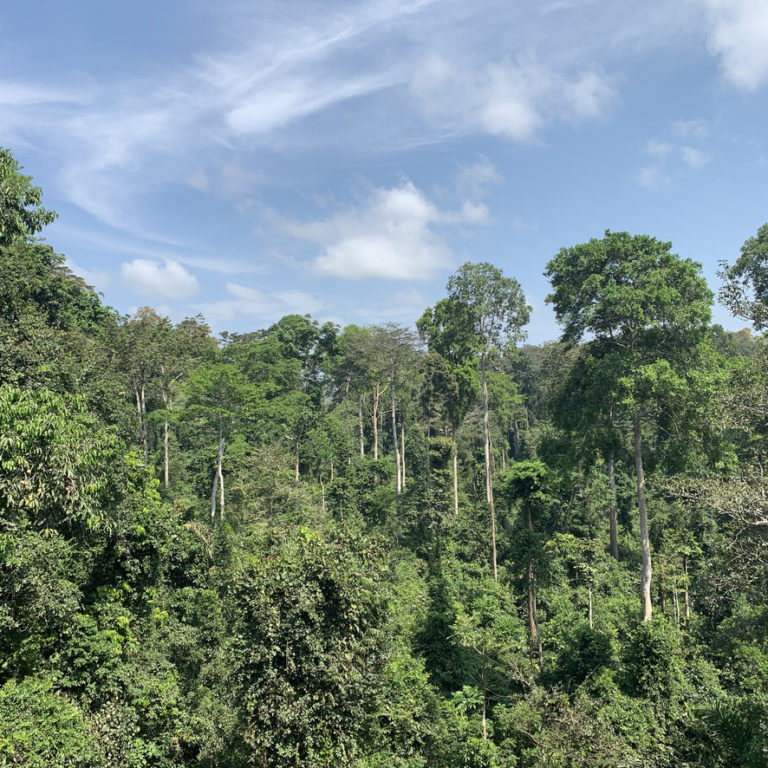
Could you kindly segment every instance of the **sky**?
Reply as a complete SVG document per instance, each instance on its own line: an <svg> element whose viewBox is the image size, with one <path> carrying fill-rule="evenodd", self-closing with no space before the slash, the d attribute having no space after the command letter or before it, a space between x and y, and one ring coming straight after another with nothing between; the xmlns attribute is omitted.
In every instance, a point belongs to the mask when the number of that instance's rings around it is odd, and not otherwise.
<svg viewBox="0 0 768 768"><path fill-rule="evenodd" d="M361 325L389 321L410 325L444 293L448 276L467 261L492 263L520 282L533 309L527 337L534 344L559 337L543 271L558 249L601 237L605 230L647 234L672 243L673 252L701 263L711 289L718 291L718 262L737 259L741 244L768 219L768 2L764 0L416 0L216 0L137 0L124 4L98 0L4 0L0 8L0 146L8 146L60 217L44 233L49 243L122 314L147 304L176 321L201 313L216 332L260 330L289 313L309 313L318 320ZM735 330L745 325L716 305L713 320Z"/></svg>

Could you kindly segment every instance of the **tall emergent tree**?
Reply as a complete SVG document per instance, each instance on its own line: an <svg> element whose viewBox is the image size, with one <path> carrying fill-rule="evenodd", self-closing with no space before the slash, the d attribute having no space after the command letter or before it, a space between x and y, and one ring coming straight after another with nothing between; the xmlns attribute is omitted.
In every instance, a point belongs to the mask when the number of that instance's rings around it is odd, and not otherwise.
<svg viewBox="0 0 768 768"><path fill-rule="evenodd" d="M724 260L719 275L724 281L718 296L719 300L728 307L732 314L752 322L755 328L761 330L768 327L768 222L758 228L756 236L748 238L742 246L740 256L732 267Z"/></svg>
<svg viewBox="0 0 768 768"><path fill-rule="evenodd" d="M523 338L522 328L528 323L531 309L526 303L524 294L517 279L504 277L501 270L488 263L474 264L467 262L448 280L447 289L451 301L468 308L475 337L475 349L480 361L483 409L483 425L486 485L486 495L491 517L491 551L494 579L498 580L495 515L492 482L492 454L489 424L487 372L490 357L495 353L502 353L507 346Z"/></svg>
<svg viewBox="0 0 768 768"><path fill-rule="evenodd" d="M606 232L604 237L561 250L548 264L545 273L551 280L554 291L546 300L554 305L558 320L564 325L563 342L577 343L586 333L594 335L593 348L601 350L606 375L614 376L623 396L620 403L631 417L642 552L642 577L643 621L649 621L652 613L651 592L652 571L642 450L643 446L641 424L644 409L651 401L655 383L661 375L682 368L701 339L709 321L712 295L700 273L701 265L671 253L671 245L648 236Z"/></svg>

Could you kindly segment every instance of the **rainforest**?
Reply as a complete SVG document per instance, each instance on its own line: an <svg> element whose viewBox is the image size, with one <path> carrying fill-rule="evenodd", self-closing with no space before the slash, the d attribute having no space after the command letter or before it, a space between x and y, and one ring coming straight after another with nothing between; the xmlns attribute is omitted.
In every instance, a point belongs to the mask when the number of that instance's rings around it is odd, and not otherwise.
<svg viewBox="0 0 768 768"><path fill-rule="evenodd" d="M341 325L294 313L263 329L214 335L201 315L174 322L148 306L124 316L107 305L41 236L56 216L8 149L0 150L0 767L229 768L371 768L762 767L768 764L768 372L768 225L761 226L722 266L716 297L748 328L732 333L710 322L715 297L697 263L651 235L607 231L582 244L564 244L545 267L562 336L549 344L529 345L524 335L531 311L522 285L489 262L465 263L449 278L443 297L409 324Z"/></svg>

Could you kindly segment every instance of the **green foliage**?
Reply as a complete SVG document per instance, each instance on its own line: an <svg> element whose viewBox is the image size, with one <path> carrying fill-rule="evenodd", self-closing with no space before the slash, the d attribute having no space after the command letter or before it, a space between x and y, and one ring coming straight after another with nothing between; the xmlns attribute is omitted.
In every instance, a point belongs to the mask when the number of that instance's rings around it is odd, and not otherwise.
<svg viewBox="0 0 768 768"><path fill-rule="evenodd" d="M99 766L96 740L81 709L73 702L54 688L53 682L47 678L30 677L18 682L10 679L0 690L0 766L8 768L83 768Z"/></svg>

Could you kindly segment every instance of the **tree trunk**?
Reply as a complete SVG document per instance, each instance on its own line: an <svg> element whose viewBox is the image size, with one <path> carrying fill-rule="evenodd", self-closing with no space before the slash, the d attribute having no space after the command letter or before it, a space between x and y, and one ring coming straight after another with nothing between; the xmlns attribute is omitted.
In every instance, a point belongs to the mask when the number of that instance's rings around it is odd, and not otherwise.
<svg viewBox="0 0 768 768"><path fill-rule="evenodd" d="M362 394L358 394L358 407L359 429L359 440L360 456L365 457L364 437L363 416L363 399Z"/></svg>
<svg viewBox="0 0 768 768"><path fill-rule="evenodd" d="M402 464L403 490L405 490L406 486L406 465L405 444L405 440L404 427L401 423L401 460Z"/></svg>
<svg viewBox="0 0 768 768"><path fill-rule="evenodd" d="M648 519L645 490L645 480L642 459L642 439L640 417L639 413L636 409L633 420L634 444L634 455L636 468L638 505L639 511L642 554L642 565L641 582L643 606L643 622L650 622L652 615L651 588L652 568L648 526Z"/></svg>
<svg viewBox="0 0 768 768"><path fill-rule="evenodd" d="M140 402L141 428L141 440L145 464L148 462L148 438L146 418L145 387L146 384L142 383L140 393L141 391Z"/></svg>
<svg viewBox="0 0 768 768"><path fill-rule="evenodd" d="M390 393L391 421L393 445L396 463L396 492L397 496L401 496L402 490L401 463L397 430L396 417L396 404L395 397L394 374L390 375Z"/></svg>
<svg viewBox="0 0 768 768"><path fill-rule="evenodd" d="M513 455L516 460L519 459L521 452L521 442L520 438L519 425L516 417L513 421L513 448L514 452Z"/></svg>
<svg viewBox="0 0 768 768"><path fill-rule="evenodd" d="M590 583L588 586L588 616L589 628L593 630L593 610L592 587Z"/></svg>
<svg viewBox="0 0 768 768"><path fill-rule="evenodd" d="M169 482L169 425L167 419L164 423L164 486L168 488Z"/></svg>
<svg viewBox="0 0 768 768"><path fill-rule="evenodd" d="M458 518L459 510L458 485L458 463L456 429L454 426L452 431L453 443L452 459L453 469L453 491L454 513Z"/></svg>
<svg viewBox="0 0 768 768"><path fill-rule="evenodd" d="M379 390L379 383L378 381L374 383L373 392L372 417L373 438L374 460L378 460L378 411L380 391Z"/></svg>
<svg viewBox="0 0 768 768"><path fill-rule="evenodd" d="M673 581L673 601L674 611L676 623L679 627L680 623L680 615L678 595L677 586L677 581L675 578Z"/></svg>
<svg viewBox="0 0 768 768"><path fill-rule="evenodd" d="M609 511L610 547L611 555L615 560L619 560L617 533L617 499L615 477L615 464L613 450L610 454L608 462L608 471L610 490L611 494Z"/></svg>
<svg viewBox="0 0 768 768"><path fill-rule="evenodd" d="M491 520L491 548L492 564L494 580L498 581L495 514L492 483L491 456L489 427L488 392L486 374L486 358L484 352L481 357L482 394L483 402L483 424L486 479L486 496L489 507Z"/></svg>
<svg viewBox="0 0 768 768"><path fill-rule="evenodd" d="M223 427L220 421L219 426L219 441L217 463L214 478L211 499L211 517L213 522L215 519L217 495L217 490L219 493L220 505L220 518L223 519L224 511L224 490L222 466L225 447L225 441L223 435Z"/></svg>
<svg viewBox="0 0 768 768"><path fill-rule="evenodd" d="M535 575L533 558L529 556L527 571L528 593L528 607L529 625L532 643L537 647L540 671L543 671L543 656L541 640L537 617L537 600L535 584ZM533 525L530 509L526 509L526 529L529 533L533 534Z"/></svg>
<svg viewBox="0 0 768 768"><path fill-rule="evenodd" d="M294 486L298 486L300 477L299 470L299 458L300 440L297 438L294 443Z"/></svg>
<svg viewBox="0 0 768 768"><path fill-rule="evenodd" d="M688 565L687 556L684 556L683 561L685 577L684 586L684 595L685 617L686 625L689 623L690 619L689 588Z"/></svg>
<svg viewBox="0 0 768 768"><path fill-rule="evenodd" d="M663 558L659 563L659 581L660 603L662 615L666 616L667 612L666 593L664 563Z"/></svg>
<svg viewBox="0 0 768 768"><path fill-rule="evenodd" d="M332 458L330 461L330 475L329 479L332 484L334 480L334 463Z"/></svg>

